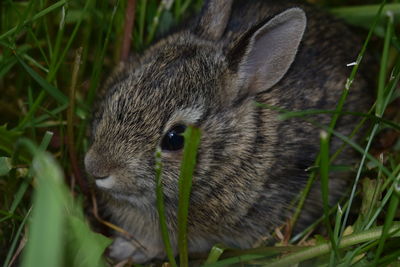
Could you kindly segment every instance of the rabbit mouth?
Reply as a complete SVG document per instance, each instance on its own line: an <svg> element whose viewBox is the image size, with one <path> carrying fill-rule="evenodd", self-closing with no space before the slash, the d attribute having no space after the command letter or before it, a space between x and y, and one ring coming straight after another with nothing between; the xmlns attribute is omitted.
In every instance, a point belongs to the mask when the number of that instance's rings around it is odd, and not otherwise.
<svg viewBox="0 0 400 267"><path fill-rule="evenodd" d="M97 179L95 182L97 187L104 189L112 189L114 187L116 180L114 176L110 175L110 176L100 179Z"/></svg>

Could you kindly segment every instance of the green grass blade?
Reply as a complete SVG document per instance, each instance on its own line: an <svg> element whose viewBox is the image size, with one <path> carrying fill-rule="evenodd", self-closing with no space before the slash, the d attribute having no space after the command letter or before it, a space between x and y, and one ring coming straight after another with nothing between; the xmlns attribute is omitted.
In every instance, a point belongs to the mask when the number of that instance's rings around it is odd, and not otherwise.
<svg viewBox="0 0 400 267"><path fill-rule="evenodd" d="M331 255L331 259L329 262L329 266L335 266L336 262L336 257L338 254L336 240L333 234L332 226L329 220L329 210L330 212L329 205L329 139L328 134L323 130L320 135L320 172L321 188L323 207L325 225L328 232L331 243L333 250Z"/></svg>
<svg viewBox="0 0 400 267"><path fill-rule="evenodd" d="M385 221L383 227L382 234L380 238L377 250L375 254L374 262L374 266L377 266L379 260L384 248L385 242L389 236L389 231L392 225L393 225L393 221L398 210L399 202L399 195L397 194L392 194L391 199L386 216L385 217ZM397 179L400 180L400 174Z"/></svg>
<svg viewBox="0 0 400 267"><path fill-rule="evenodd" d="M263 255L255 255L249 254L247 255L243 255L226 259L222 260L219 261L214 263L202 265L202 267L217 267L236 266L233 264L241 263L252 260L260 259L266 257Z"/></svg>
<svg viewBox="0 0 400 267"><path fill-rule="evenodd" d="M147 0L142 0L141 2L140 0L138 7L139 5L138 26L139 30L138 32L138 36L140 47L141 48L143 47L144 41L144 35L145 23L145 19L147 7Z"/></svg>
<svg viewBox="0 0 400 267"><path fill-rule="evenodd" d="M226 248L224 245L216 244L218 245L213 246L204 264L206 265L209 264L217 262L220 257Z"/></svg>
<svg viewBox="0 0 400 267"><path fill-rule="evenodd" d="M19 62L22 66L35 81L48 93L56 100L61 104L65 104L68 103L68 99L65 94L63 94L60 90L53 86L44 79L39 75L31 68L17 55L16 56Z"/></svg>
<svg viewBox="0 0 400 267"><path fill-rule="evenodd" d="M68 39L68 41L63 50L54 67L50 70L53 72L49 73L48 80L51 81L54 79L57 72L61 65L64 61L64 59L71 46L73 42L74 41L79 29L85 15L81 15L79 19L73 30L73 31ZM83 14L86 14L91 3L91 0L87 0L85 5L83 9Z"/></svg>
<svg viewBox="0 0 400 267"><path fill-rule="evenodd" d="M57 2L43 10L34 15L31 19L24 22L23 25L27 25L27 24L32 22L36 20L61 7L68 2L66 0L62 0ZM4 34L0 35L0 40L1 40L13 34L18 31L18 26L16 26L6 32Z"/></svg>
<svg viewBox="0 0 400 267"><path fill-rule="evenodd" d="M34 196L34 206L30 228L29 238L24 253L22 263L22 267L35 266L48 267L61 266L62 260L62 251L64 239L62 234L65 227L65 220L63 215L62 192L58 189L63 182L63 175L60 168L51 156L37 149L34 154L33 168L37 178L37 190Z"/></svg>
<svg viewBox="0 0 400 267"><path fill-rule="evenodd" d="M395 190L396 187L390 187L387 191L384 197L380 200L380 204L376 211L366 226L365 229L369 229L374 223L377 219L380 214L384 211L384 208L389 200L390 200L391 196ZM384 185L381 190L385 190L388 184L394 180L394 177L400 173L400 165L397 166L397 167L389 176L386 183Z"/></svg>
<svg viewBox="0 0 400 267"><path fill-rule="evenodd" d="M22 132L15 129L9 130L7 129L6 125L2 125L4 126L0 126L0 150L2 150L8 154L9 155L11 155L13 152L14 147L13 145L16 141L22 134Z"/></svg>
<svg viewBox="0 0 400 267"><path fill-rule="evenodd" d="M370 112L367 113L357 112L341 111L339 112L335 110L310 109L295 111L290 111L274 106L269 105L262 103L256 103L256 105L263 108L267 108L273 110L279 111L278 120L286 120L288 119L315 115L324 114L337 114L341 116L344 115L352 115L362 117L370 120L376 123L380 123L384 125L388 126L396 130L400 130L400 125L396 123L381 117L376 116ZM383 106L385 107L388 105L387 100ZM394 73L397 73L396 70L398 68L394 68ZM389 90L387 86L385 90L393 91L394 90Z"/></svg>
<svg viewBox="0 0 400 267"><path fill-rule="evenodd" d="M376 113L375 111L376 116L380 117L383 115L384 109L384 92L387 74L387 70L389 53L390 43L392 38L394 18L393 19L393 15L392 11L387 13L388 19L383 50L381 58L379 75L378 84L377 96L376 105ZM399 4L399 8L400 10L400 6Z"/></svg>
<svg viewBox="0 0 400 267"><path fill-rule="evenodd" d="M166 253L169 261L172 267L176 267L177 265L174 255L169 236L168 230L165 213L163 187L161 178L162 172L161 150L158 146L155 157L156 161L155 171L156 173L156 187L157 205L157 209L159 217L159 222Z"/></svg>
<svg viewBox="0 0 400 267"><path fill-rule="evenodd" d="M12 168L11 159L8 157L0 157L0 176L3 176L8 174Z"/></svg>
<svg viewBox="0 0 400 267"><path fill-rule="evenodd" d="M28 172L28 179L23 182L14 196L14 199L12 203L11 207L9 211L11 214L15 214L14 213L21 201L27 190L29 186L29 183L33 173L31 168ZM41 151L45 151L53 136L53 133L47 131L44 136L40 145L39 144L39 148Z"/></svg>
<svg viewBox="0 0 400 267"><path fill-rule="evenodd" d="M178 216L178 244L180 260L180 266L186 267L190 265L188 265L188 255L187 232L187 222L190 198L190 194L192 183L192 176L195 168L197 151L200 141L200 129L189 125L184 134L185 141L183 159L181 163L181 168L179 182L179 193Z"/></svg>
<svg viewBox="0 0 400 267"><path fill-rule="evenodd" d="M9 249L5 260L3 264L3 267L8 267L14 253L17 243L18 239L19 240L22 230L24 227L26 223L28 218L30 217L31 209L29 209L20 225L19 226L17 231L15 235L11 245Z"/></svg>
<svg viewBox="0 0 400 267"><path fill-rule="evenodd" d="M66 217L68 224L68 234L66 238L69 243L69 249L68 254L70 259L69 262L69 266L78 267L87 267L94 266L98 267L109 266L104 264L102 257L105 248L111 244L112 240L104 236L104 235L93 232L85 221L82 213L75 210L74 212L70 214Z"/></svg>
<svg viewBox="0 0 400 267"><path fill-rule="evenodd" d="M39 108L46 95L46 91L42 90L39 94L38 96L31 106L28 112L24 117L19 124L18 123L17 129L23 129L31 120L35 113Z"/></svg>
<svg viewBox="0 0 400 267"><path fill-rule="evenodd" d="M339 237L339 241L344 231L347 224L348 216L349 216L351 207L355 196L358 183L366 160L372 143L373 138L378 130L379 124L375 124L371 132L370 137L365 148L360 162L354 182L350 196L349 201L349 205L347 209L346 210L343 221L340 234Z"/></svg>

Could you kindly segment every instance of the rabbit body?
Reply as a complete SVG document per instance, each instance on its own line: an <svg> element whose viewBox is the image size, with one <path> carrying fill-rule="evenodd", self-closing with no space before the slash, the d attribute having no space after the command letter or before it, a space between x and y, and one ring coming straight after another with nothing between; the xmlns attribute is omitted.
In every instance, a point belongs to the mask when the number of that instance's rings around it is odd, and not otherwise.
<svg viewBox="0 0 400 267"><path fill-rule="evenodd" d="M216 243L223 243L231 247L249 248L268 238L273 230L287 220L293 211L292 203L304 187L309 176L307 169L313 165L319 149L318 137L321 130L302 119L278 120L278 110L257 106L256 102L290 111L312 109L334 110L345 85L351 69L345 65L355 61L361 44L340 21L313 7L292 1L272 1L208 1L198 20L158 41L139 56L120 66L115 75L106 84L106 90L94 113L92 128L92 145L85 158L86 170L97 177L96 184L115 223L130 233L135 238L117 237L111 248L111 256L118 259L130 257L137 262L145 262L158 258L165 258L164 246L160 234L155 191L155 151L168 130L176 124L195 125L201 129L202 134L190 198L188 225L189 252L205 253ZM177 253L177 222L178 182L182 151L162 151L162 174L167 222L173 249ZM360 72L350 90L344 110L364 111L369 102L368 81L364 73ZM316 188L311 194L300 222L301 224L321 213L321 201ZM343 134L349 134L358 122L354 117L342 116L335 129ZM345 183L340 175L331 176L330 190L333 201L342 191ZM338 158L337 163L354 164L354 158L348 150L345 155ZM323 114L310 117L324 125L330 122L331 115ZM334 138L331 144L331 150L337 149L342 142Z"/></svg>

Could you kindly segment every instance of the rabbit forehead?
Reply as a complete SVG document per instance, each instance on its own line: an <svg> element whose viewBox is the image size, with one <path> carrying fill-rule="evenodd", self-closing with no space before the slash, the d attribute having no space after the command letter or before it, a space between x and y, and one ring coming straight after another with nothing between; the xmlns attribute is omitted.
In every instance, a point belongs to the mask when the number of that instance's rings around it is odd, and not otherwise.
<svg viewBox="0 0 400 267"><path fill-rule="evenodd" d="M140 150L153 150L167 128L178 122L189 123L195 123L202 115L205 109L217 101L220 89L218 79L224 68L224 60L215 55L215 50L203 45L190 45L178 42L173 44L166 43L157 49L151 49L155 55L149 59L147 54L141 60L142 64L116 83L110 88L100 108L101 118L95 130L95 140L107 140L107 143L113 144L117 143L128 144L133 149L134 144L140 144Z"/></svg>

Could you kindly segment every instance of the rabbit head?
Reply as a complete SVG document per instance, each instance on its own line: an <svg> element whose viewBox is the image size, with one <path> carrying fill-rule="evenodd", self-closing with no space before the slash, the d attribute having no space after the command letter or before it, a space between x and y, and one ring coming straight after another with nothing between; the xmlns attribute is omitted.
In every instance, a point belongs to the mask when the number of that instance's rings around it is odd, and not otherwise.
<svg viewBox="0 0 400 267"><path fill-rule="evenodd" d="M125 68L117 75L118 79L108 83L109 88L94 116L92 131L93 144L86 156L85 163L88 172L96 178L96 185L108 192L118 199L124 199L134 206L149 211L155 212L154 154L157 146L162 146L163 173L166 201L174 209L177 202L177 183L182 155L182 145L178 148L163 146L163 141L174 129L188 125L198 125L202 131L202 136L197 167L193 180L193 201L204 200L206 195L218 189L221 184L226 182L226 176L231 176L230 188L236 188L234 193L228 190L216 199L220 200L223 196L234 199L237 192L244 186L252 188L256 186L250 178L259 169L249 170L248 177L236 177L233 163L241 163L243 158L252 157L254 143L258 130L255 115L254 96L259 93L268 90L284 76L294 59L306 25L305 13L300 9L292 8L276 16L263 25L242 37L230 51L225 51L222 42L218 42L224 32L231 6L214 1L214 5L222 5L223 12L218 14L206 14L202 18L217 18L214 20L201 20L195 31L179 32L164 39L153 46L131 66ZM209 13L217 9L207 8ZM264 168L269 162L263 162Z"/></svg>

